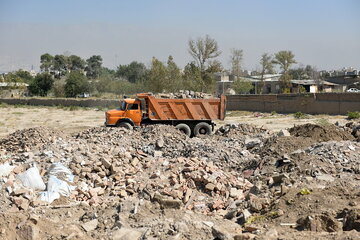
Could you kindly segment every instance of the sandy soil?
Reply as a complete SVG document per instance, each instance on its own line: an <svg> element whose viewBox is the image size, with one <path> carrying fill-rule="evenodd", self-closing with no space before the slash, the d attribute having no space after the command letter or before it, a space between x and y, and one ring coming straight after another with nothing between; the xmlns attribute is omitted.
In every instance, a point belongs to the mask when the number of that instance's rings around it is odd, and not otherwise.
<svg viewBox="0 0 360 240"><path fill-rule="evenodd" d="M7 106L0 109L0 137L3 137L17 130L33 127L42 126L50 127L64 131L66 133L74 133L91 127L100 126L104 123L104 110L84 109L69 110L69 108L45 107L19 107ZM274 131L292 127L296 125L307 123L333 123L338 122L342 123L346 122L346 116L311 115L309 115L304 119L298 119L294 118L293 114L278 114L272 115L268 113L264 113L238 112L228 112L227 116L224 122L220 121L217 122L218 125L235 122L240 123L248 123Z"/></svg>
<svg viewBox="0 0 360 240"><path fill-rule="evenodd" d="M93 109L84 109L72 110L53 107L14 107L11 106L0 109L0 138L17 130L33 127L44 126L62 130L67 133L71 133L88 128L102 125L104 121L104 111L101 111ZM313 115L309 115L304 119L297 119L291 114L277 114L273 115L265 113L239 112L229 112L224 122L227 123L237 122L244 123L250 123L260 127L262 126L273 131L278 131L285 128L289 128L300 124L326 122L333 123L338 122L342 123L346 122L346 116ZM224 124L222 121L217 121L218 125Z"/></svg>
<svg viewBox="0 0 360 240"><path fill-rule="evenodd" d="M104 122L104 111L98 111L94 109L89 110L87 109L80 109L71 111L68 109L64 109L53 107L16 107L8 106L10 107L0 108L0 137L3 137L17 130L34 127L43 126L49 127L61 130L67 133L71 133L83 130L88 128L102 125Z"/></svg>

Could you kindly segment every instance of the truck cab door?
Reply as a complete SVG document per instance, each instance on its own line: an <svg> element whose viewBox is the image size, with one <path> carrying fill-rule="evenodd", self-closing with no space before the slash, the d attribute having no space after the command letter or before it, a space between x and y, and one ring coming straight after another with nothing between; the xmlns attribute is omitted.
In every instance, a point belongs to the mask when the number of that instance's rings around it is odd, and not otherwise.
<svg viewBox="0 0 360 240"><path fill-rule="evenodd" d="M128 118L132 119L132 120L136 126L139 126L141 122L142 118L142 114L140 109L140 105L139 103L136 103L132 104L128 104L126 114L125 113L126 118Z"/></svg>

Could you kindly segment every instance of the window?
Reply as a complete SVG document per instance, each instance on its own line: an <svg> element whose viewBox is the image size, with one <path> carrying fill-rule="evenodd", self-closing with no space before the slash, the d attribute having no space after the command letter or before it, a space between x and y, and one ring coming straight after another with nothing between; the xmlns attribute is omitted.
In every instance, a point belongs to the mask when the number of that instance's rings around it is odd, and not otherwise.
<svg viewBox="0 0 360 240"><path fill-rule="evenodd" d="M121 101L120 107L119 110L125 111L126 109L126 105L127 105L125 101Z"/></svg>
<svg viewBox="0 0 360 240"><path fill-rule="evenodd" d="M138 110L138 104L130 104L129 103L128 110Z"/></svg>

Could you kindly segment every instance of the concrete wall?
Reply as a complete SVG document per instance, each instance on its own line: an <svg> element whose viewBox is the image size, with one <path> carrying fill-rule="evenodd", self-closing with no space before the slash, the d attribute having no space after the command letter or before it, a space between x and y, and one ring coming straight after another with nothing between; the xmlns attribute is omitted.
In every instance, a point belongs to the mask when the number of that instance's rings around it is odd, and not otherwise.
<svg viewBox="0 0 360 240"><path fill-rule="evenodd" d="M349 111L360 111L360 93L317 93L315 94L289 94L267 95L235 95L227 96L227 110L240 110L249 111L270 112L275 111L279 113L289 113L300 112L312 114L345 114Z"/></svg>
<svg viewBox="0 0 360 240"><path fill-rule="evenodd" d="M13 105L19 104L24 105L28 105L55 106L69 106L92 107L97 107L114 108L118 106L120 101L119 100L115 100L93 99L75 99L55 98L51 99L31 98L0 98L0 103L12 104Z"/></svg>
<svg viewBox="0 0 360 240"><path fill-rule="evenodd" d="M300 112L312 114L345 114L349 111L360 111L360 93L317 93L315 94L298 94L246 95L231 95L227 96L227 110L238 110L249 111L270 112L275 111L279 113L289 113ZM0 98L0 103L30 105L55 106L70 106L93 107L97 107L114 108L119 106L119 100L87 99L68 99L56 98L52 99L30 98Z"/></svg>

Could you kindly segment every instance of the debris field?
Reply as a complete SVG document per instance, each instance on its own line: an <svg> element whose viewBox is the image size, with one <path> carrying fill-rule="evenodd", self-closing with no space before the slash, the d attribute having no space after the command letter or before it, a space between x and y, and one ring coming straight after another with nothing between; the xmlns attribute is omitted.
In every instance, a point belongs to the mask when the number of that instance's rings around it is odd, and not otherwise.
<svg viewBox="0 0 360 240"><path fill-rule="evenodd" d="M238 239L360 239L360 123L350 122L343 126L306 124L276 132L246 124L226 124L217 129L213 135L190 138L171 126L153 125L132 130L117 128L94 127L70 136L52 129L41 127L19 130L0 140L0 239Z"/></svg>

